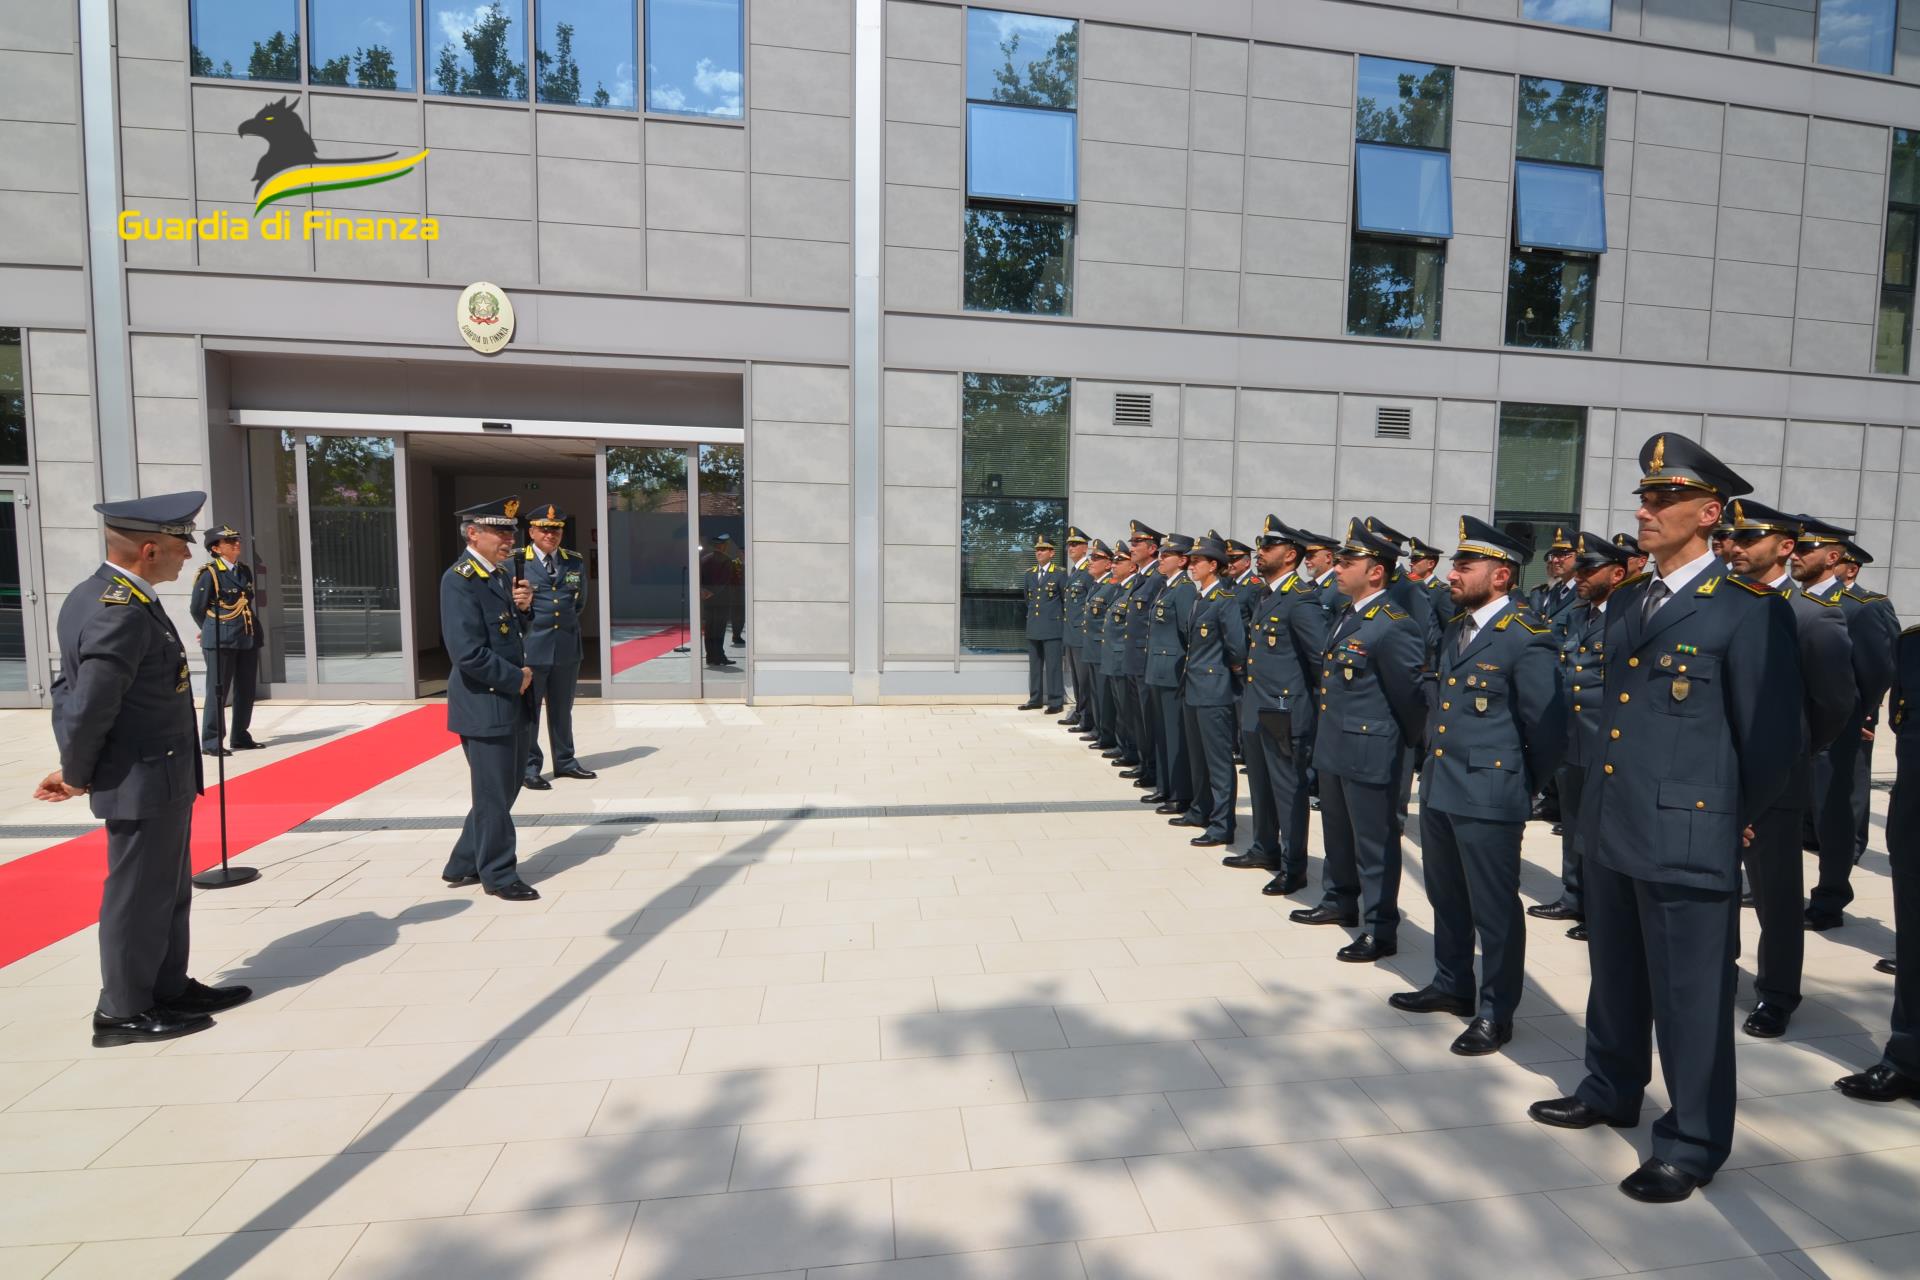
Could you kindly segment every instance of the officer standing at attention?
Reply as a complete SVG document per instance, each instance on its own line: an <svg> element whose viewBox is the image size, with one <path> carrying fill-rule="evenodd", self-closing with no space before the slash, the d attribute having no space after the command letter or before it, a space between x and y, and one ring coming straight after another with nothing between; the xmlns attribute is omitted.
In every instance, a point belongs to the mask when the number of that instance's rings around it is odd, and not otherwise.
<svg viewBox="0 0 1920 1280"><path fill-rule="evenodd" d="M1101 668L1103 658L1107 610L1112 600L1115 584L1111 550L1103 541L1096 539L1091 543L1085 568L1092 581L1083 603L1082 622L1083 655L1087 683L1084 696L1087 723L1078 736L1100 750L1113 745L1113 709Z"/></svg>
<svg viewBox="0 0 1920 1280"><path fill-rule="evenodd" d="M1645 571L1648 556L1641 550L1636 536L1623 532L1614 534L1611 539L1611 544L1626 552L1628 577L1635 577Z"/></svg>
<svg viewBox="0 0 1920 1280"><path fill-rule="evenodd" d="M1792 516L1742 497L1731 504L1730 565L1737 573L1782 595L1792 606L1804 693L1802 750L1795 756L1790 782L1775 796L1754 829L1754 837L1741 854L1760 927L1754 984L1758 1003L1742 1026L1746 1034L1767 1039L1782 1035L1800 1001L1804 950L1804 872L1800 846L1802 821L1811 789L1811 758L1845 729L1855 701L1850 637L1837 601L1810 596L1795 586L1789 567L1800 525Z"/></svg>
<svg viewBox="0 0 1920 1280"><path fill-rule="evenodd" d="M1592 973L1587 1018L1586 1077L1573 1095L1532 1104L1531 1118L1557 1127L1636 1126L1651 1070L1652 1030L1657 1033L1669 1109L1653 1126L1650 1158L1619 1185L1630 1198L1653 1202L1680 1201L1711 1179L1728 1157L1734 1133L1735 1075L1732 1034L1741 843L1787 780L1800 745L1801 685L1791 608L1778 594L1734 575L1708 551L1707 539L1728 502L1751 487L1704 448L1684 437L1662 434L1641 447L1639 538L1658 571L1615 594L1609 606L1601 758L1588 770L1580 815Z"/></svg>
<svg viewBox="0 0 1920 1280"><path fill-rule="evenodd" d="M1450 581L1450 598L1458 610L1442 638L1426 737L1428 752L1421 792L1420 828L1427 894L1435 912L1435 975L1423 989L1390 995L1389 1004L1403 1011L1452 1013L1473 1019L1450 1047L1462 1056L1490 1055L1512 1039L1512 1017L1522 994L1526 928L1519 896L1522 837L1534 788L1558 767L1566 747L1566 711L1560 697L1559 653L1549 624L1510 596L1531 545L1469 515L1462 518ZM1483 957L1477 997L1473 976L1475 934Z"/></svg>
<svg viewBox="0 0 1920 1280"><path fill-rule="evenodd" d="M1045 535L1039 535L1033 546L1036 563L1027 568L1024 575L1025 629L1029 663L1029 695L1019 710L1042 710L1057 715L1064 707L1063 647L1066 572L1054 562L1055 546Z"/></svg>
<svg viewBox="0 0 1920 1280"><path fill-rule="evenodd" d="M1402 778L1425 722L1424 640L1415 621L1387 597L1388 575L1397 557L1394 544L1353 519L1334 566L1344 604L1332 626L1321 670L1321 695L1313 759L1320 782L1325 853L1322 903L1289 914L1294 923L1364 927L1361 935L1335 954L1339 960L1365 964L1397 953L1398 895L1402 866Z"/></svg>
<svg viewBox="0 0 1920 1280"><path fill-rule="evenodd" d="M1162 790L1167 781L1158 774L1161 747L1156 709L1145 679L1153 605L1166 585L1166 577L1157 564L1161 534L1135 520L1130 531L1130 544L1138 570L1127 597L1125 671L1134 703L1135 748L1140 759L1121 776L1132 777L1144 790Z"/></svg>
<svg viewBox="0 0 1920 1280"><path fill-rule="evenodd" d="M1408 538L1408 565L1405 576L1431 592L1444 593L1449 590L1445 576L1437 573L1438 563L1442 553L1439 549L1415 536Z"/></svg>
<svg viewBox="0 0 1920 1280"><path fill-rule="evenodd" d="M1088 538L1084 531L1069 525L1065 540L1068 561L1063 608L1063 658L1067 677L1072 684L1073 707L1058 723L1075 732L1083 731L1092 721L1091 682L1085 660L1085 600L1093 586L1093 576L1087 571L1088 555Z"/></svg>
<svg viewBox="0 0 1920 1280"><path fill-rule="evenodd" d="M257 661L261 639L253 603L253 581L250 568L242 562L240 532L225 524L205 534L210 558L195 577L189 608L190 616L200 628L200 641L208 678L201 733L202 753L222 757L231 753L222 743L221 706L226 706L230 750L260 749L249 733L257 680Z"/></svg>
<svg viewBox="0 0 1920 1280"><path fill-rule="evenodd" d="M1189 844L1204 848L1229 844L1234 836L1237 776L1232 757L1237 699L1246 656L1246 633L1240 600L1221 575L1230 554L1225 541L1209 537L1194 542L1190 562L1195 597L1188 629L1189 645L1182 699L1194 794L1190 809L1171 823L1204 828Z"/></svg>
<svg viewBox="0 0 1920 1280"><path fill-rule="evenodd" d="M1430 668L1438 646L1445 619L1450 610L1441 607L1445 602L1436 598L1424 586L1401 570L1396 559L1388 568L1388 599L1402 611L1410 614L1424 638L1427 658ZM1366 529L1384 539L1392 546L1397 557L1402 547L1411 544L1412 539L1372 516L1365 519Z"/></svg>
<svg viewBox="0 0 1920 1280"><path fill-rule="evenodd" d="M1140 570L1132 553L1121 554L1116 548L1104 618L1104 636L1100 654L1103 689L1110 708L1111 742L1092 744L1104 757L1128 768L1138 764L1142 756L1139 744L1138 710L1125 669L1131 591Z"/></svg>
<svg viewBox="0 0 1920 1280"><path fill-rule="evenodd" d="M1558 629L1564 629L1563 616L1579 602L1573 579L1576 549L1562 527L1556 527L1552 541L1543 557L1549 578L1529 592L1529 601L1535 613L1546 619Z"/></svg>
<svg viewBox="0 0 1920 1280"><path fill-rule="evenodd" d="M1164 584L1150 607L1144 684L1153 725L1154 756L1151 765L1121 772L1144 788L1143 775L1159 780L1140 800L1156 805L1157 814L1184 814L1193 799L1190 745L1183 731L1181 692L1185 675L1189 622L1197 592L1186 571L1193 538L1171 533L1161 540L1157 565Z"/></svg>
<svg viewBox="0 0 1920 1280"><path fill-rule="evenodd" d="M453 666L448 685L448 729L460 737L470 774L471 807L442 875L450 888L481 884L487 894L512 901L534 901L540 895L519 876L511 808L521 788L534 723L528 693L535 675L526 660L523 633L533 611L533 585L510 574L519 504L517 497L506 497L456 513L467 547L440 580L442 639Z"/></svg>
<svg viewBox="0 0 1920 1280"><path fill-rule="evenodd" d="M107 557L101 567L68 593L56 624L62 666L52 686L52 721L61 763L36 786L35 799L55 803L86 794L93 815L106 821L107 865L98 920L102 986L92 1021L94 1048L173 1039L212 1027L211 1014L238 1005L252 995L247 986L208 987L187 976L191 898L190 813L203 783L185 649L153 588L176 579L190 556L195 515L205 503L205 493L191 491L95 505L106 526Z"/></svg>
<svg viewBox="0 0 1920 1280"><path fill-rule="evenodd" d="M532 588L532 617L526 627L525 662L534 672L529 692L531 725L523 786L544 791L552 785L542 777L543 756L538 742L542 703L546 703L548 736L554 754L554 777L589 781L598 775L578 763L574 753L572 714L583 651L581 628L588 592L585 557L560 545L567 517L548 503L528 518L529 546L522 551L524 578Z"/></svg>
<svg viewBox="0 0 1920 1280"><path fill-rule="evenodd" d="M1266 581L1255 565L1253 548L1232 538L1221 539L1230 557L1223 576L1231 582L1233 590L1241 606L1244 619L1250 627L1252 612L1268 593Z"/></svg>
<svg viewBox="0 0 1920 1280"><path fill-rule="evenodd" d="M1843 544L1843 553L1835 573L1846 586L1842 606L1862 607L1877 618L1883 630L1896 635L1900 629L1899 615L1887 596L1858 584L1857 579L1862 567L1873 563L1874 558L1856 543L1850 540ZM1855 826L1854 862L1856 866L1865 855L1868 847L1872 760L1880 707L1877 702L1867 715L1863 728L1860 767L1856 770L1853 803Z"/></svg>

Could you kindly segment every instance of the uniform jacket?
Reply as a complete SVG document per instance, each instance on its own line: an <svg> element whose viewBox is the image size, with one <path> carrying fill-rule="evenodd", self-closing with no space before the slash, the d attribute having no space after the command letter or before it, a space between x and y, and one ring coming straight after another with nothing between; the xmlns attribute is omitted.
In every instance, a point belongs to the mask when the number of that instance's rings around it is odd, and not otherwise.
<svg viewBox="0 0 1920 1280"><path fill-rule="evenodd" d="M1133 582L1127 581L1126 575L1116 570L1112 581L1106 585L1107 598L1104 607L1103 641L1100 650L1100 674L1107 676L1121 676L1125 674L1125 668L1131 607L1130 595L1132 587L1139 579L1136 574Z"/></svg>
<svg viewBox="0 0 1920 1280"><path fill-rule="evenodd" d="M1742 830L1766 811L1788 779L1802 744L1802 683L1791 606L1776 593L1731 575L1725 563L1716 560L1644 622L1643 599L1652 575L1633 577L1611 596L1606 614L1607 659L1597 755L1588 765L1580 822L1585 855L1629 877L1723 892L1737 891Z"/></svg>
<svg viewBox="0 0 1920 1280"><path fill-rule="evenodd" d="M1254 614L1268 594L1267 585L1256 569L1249 569L1244 577L1233 581L1232 589L1241 608L1243 625L1250 630Z"/></svg>
<svg viewBox="0 0 1920 1280"><path fill-rule="evenodd" d="M1897 759L1908 772L1920 767L1920 624L1903 631L1897 640L1895 673L1890 695L1889 725L1895 732Z"/></svg>
<svg viewBox="0 0 1920 1280"><path fill-rule="evenodd" d="M1431 667L1450 608L1450 596L1437 599L1424 583L1407 577L1402 572L1389 582L1386 589L1388 599L1401 611L1410 615L1421 638L1427 665Z"/></svg>
<svg viewBox="0 0 1920 1280"><path fill-rule="evenodd" d="M105 565L69 592L56 623L62 669L52 685L52 720L65 782L88 788L91 813L102 819L143 819L192 801L202 788L201 757L184 645L159 602Z"/></svg>
<svg viewBox="0 0 1920 1280"><path fill-rule="evenodd" d="M1568 743L1564 763L1582 767L1597 758L1607 662L1606 623L1612 611L1611 602L1606 610L1596 613L1590 604L1582 602L1563 616L1566 627L1560 647L1562 700L1567 704Z"/></svg>
<svg viewBox="0 0 1920 1280"><path fill-rule="evenodd" d="M1248 636L1248 648L1241 705L1241 730L1250 732L1258 727L1260 710L1287 712L1292 738L1311 740L1317 716L1317 673L1322 669L1330 616L1315 597L1323 590L1291 571L1281 578L1256 612Z"/></svg>
<svg viewBox="0 0 1920 1280"><path fill-rule="evenodd" d="M205 650L233 651L257 648L260 643L254 609L253 577L250 568L243 563L226 568L216 556L204 563L194 578L189 607L190 616L200 628L200 645Z"/></svg>
<svg viewBox="0 0 1920 1280"><path fill-rule="evenodd" d="M525 718L527 703L521 692L521 668L526 665L522 628L531 616L515 610L511 596L511 561L488 571L470 553L465 552L442 576L440 587L441 626L444 645L453 667L448 683L448 727L451 732L470 737L500 737L512 733L518 720Z"/></svg>
<svg viewBox="0 0 1920 1280"><path fill-rule="evenodd" d="M1845 617L1853 644L1853 663L1859 700L1858 725L1873 725L1892 680L1895 647L1900 631L1899 620L1887 596L1855 586L1830 592L1829 598L1837 600Z"/></svg>
<svg viewBox="0 0 1920 1280"><path fill-rule="evenodd" d="M1145 678L1152 607L1167 584L1156 565L1150 565L1138 574L1129 593L1127 608L1127 638L1125 664L1125 675L1136 678Z"/></svg>
<svg viewBox="0 0 1920 1280"><path fill-rule="evenodd" d="M1852 638L1839 600L1816 597L1791 584L1780 590L1793 609L1803 685L1803 724L1807 737L1803 758L1824 749L1850 725L1857 695L1852 662Z"/></svg>
<svg viewBox="0 0 1920 1280"><path fill-rule="evenodd" d="M1198 707L1229 707L1235 704L1244 670L1247 648L1247 636L1240 594L1227 583L1217 579L1203 592L1196 587L1189 628L1186 674L1183 699L1186 705Z"/></svg>
<svg viewBox="0 0 1920 1280"><path fill-rule="evenodd" d="M1322 686L1314 752L1315 768L1363 783L1384 785L1394 778L1403 750L1420 743L1425 717L1425 654L1423 638L1414 620L1383 593L1371 599L1357 615L1347 606L1333 616L1321 669Z"/></svg>
<svg viewBox="0 0 1920 1280"><path fill-rule="evenodd" d="M1447 626L1439 646L1434 695L1426 729L1427 755L1421 786L1421 807L1455 815L1519 824L1528 820L1532 795L1544 787L1566 753L1568 711L1560 696L1560 656L1551 625L1527 608L1507 600L1495 617L1476 633L1461 653L1458 639L1470 614L1457 614Z"/></svg>
<svg viewBox="0 0 1920 1280"><path fill-rule="evenodd" d="M1528 603L1536 614L1544 618L1558 630L1563 630L1568 626L1567 615L1581 603L1573 581L1570 577L1564 584L1545 583L1539 584L1528 593Z"/></svg>
<svg viewBox="0 0 1920 1280"><path fill-rule="evenodd" d="M1067 573L1063 617L1063 638L1067 649L1082 649L1086 642L1085 618L1087 599L1096 585L1093 575L1084 565L1078 568L1069 568Z"/></svg>
<svg viewBox="0 0 1920 1280"><path fill-rule="evenodd" d="M548 567L543 565L536 549L529 545L518 553L521 573L533 588L533 607L525 632L526 666L574 665L581 661L583 650L581 628L588 594L587 565L583 555L563 547L556 549Z"/></svg>
<svg viewBox="0 0 1920 1280"><path fill-rule="evenodd" d="M1065 615L1066 573L1057 562L1050 561L1044 565L1036 563L1028 566L1024 575L1025 619L1025 637L1030 640L1062 639Z"/></svg>
<svg viewBox="0 0 1920 1280"><path fill-rule="evenodd" d="M1149 609L1148 648L1144 677L1147 686L1179 689L1185 674L1190 633L1190 621L1199 592L1192 580L1183 572L1170 579L1160 592Z"/></svg>

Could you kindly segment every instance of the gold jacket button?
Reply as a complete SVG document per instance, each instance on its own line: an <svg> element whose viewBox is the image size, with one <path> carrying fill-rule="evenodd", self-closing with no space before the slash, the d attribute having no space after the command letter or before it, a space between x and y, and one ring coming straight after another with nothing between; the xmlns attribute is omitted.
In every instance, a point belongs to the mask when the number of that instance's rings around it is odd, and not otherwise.
<svg viewBox="0 0 1920 1280"><path fill-rule="evenodd" d="M1442 706L1442 710L1449 710L1451 706L1450 701L1443 701Z"/></svg>
<svg viewBox="0 0 1920 1280"><path fill-rule="evenodd" d="M1624 704L1630 701L1630 695L1626 692L1622 692L1619 696L1619 701Z"/></svg>
<svg viewBox="0 0 1920 1280"><path fill-rule="evenodd" d="M1614 772L1614 767L1611 763L1603 765L1603 773L1610 775Z"/></svg>
<svg viewBox="0 0 1920 1280"><path fill-rule="evenodd" d="M1438 726L1435 732L1443 734L1446 732L1447 726L1443 724Z"/></svg>
<svg viewBox="0 0 1920 1280"><path fill-rule="evenodd" d="M1449 686L1457 685L1457 679L1453 677L1449 677L1447 682Z"/></svg>
<svg viewBox="0 0 1920 1280"><path fill-rule="evenodd" d="M1696 801L1696 809L1700 810L1704 810L1705 806L1703 801Z"/></svg>
<svg viewBox="0 0 1920 1280"><path fill-rule="evenodd" d="M1636 657L1630 657L1627 664L1631 667L1637 667L1639 664L1639 659Z"/></svg>
<svg viewBox="0 0 1920 1280"><path fill-rule="evenodd" d="M1444 753L1444 750L1440 748L1435 748L1433 754L1436 758L1443 757Z"/></svg>
<svg viewBox="0 0 1920 1280"><path fill-rule="evenodd" d="M1617 728L1610 731L1610 738L1616 740L1621 736L1620 732Z"/></svg>

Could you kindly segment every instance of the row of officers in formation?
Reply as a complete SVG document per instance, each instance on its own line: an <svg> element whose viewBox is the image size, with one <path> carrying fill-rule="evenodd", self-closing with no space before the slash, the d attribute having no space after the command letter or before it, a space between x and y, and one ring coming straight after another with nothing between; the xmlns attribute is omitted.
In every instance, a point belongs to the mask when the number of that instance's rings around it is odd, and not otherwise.
<svg viewBox="0 0 1920 1280"><path fill-rule="evenodd" d="M1741 1026L1752 1037L1782 1036L1800 1002L1805 932L1840 926L1866 830L1870 753L1889 692L1899 768L1887 829L1893 870L1898 954L1876 966L1896 978L1891 1036L1880 1064L1836 1083L1849 1096L1880 1102L1920 1095L1920 764L1920 626L1903 631L1887 597L1857 586L1845 568L1871 562L1846 528L1751 501L1751 485L1695 441L1663 434L1642 446L1637 535L1556 532L1545 552L1548 580L1524 595L1517 587L1536 550L1531 535L1463 516L1445 579L1440 550L1371 518L1351 520L1343 538L1316 534L1269 515L1251 546L1218 535L1165 535L1136 519L1115 546L1070 526L1063 565L1044 536L1024 580L1030 709L1056 712L1200 849L1234 844L1239 759L1250 791L1252 836L1224 865L1268 871L1267 896L1307 889L1309 812L1319 810L1324 858L1318 900L1289 918L1358 931L1336 958L1362 964L1397 954L1403 823L1419 776L1418 840L1434 923L1432 980L1388 998L1394 1008L1467 1018L1453 1052L1491 1055L1509 1041L1523 989L1527 915L1566 922L1591 948L1585 1079L1573 1095L1534 1104L1534 1120L1563 1127L1638 1126L1656 1037L1670 1108L1654 1122L1650 1157L1621 1190L1647 1202L1684 1200L1728 1159L1735 1120L1733 1021L1743 872L1759 922L1755 1004ZM1522 909L1522 830L1549 789L1558 792L1563 873L1559 898ZM1802 848L1818 848L1819 881L1805 894Z"/></svg>

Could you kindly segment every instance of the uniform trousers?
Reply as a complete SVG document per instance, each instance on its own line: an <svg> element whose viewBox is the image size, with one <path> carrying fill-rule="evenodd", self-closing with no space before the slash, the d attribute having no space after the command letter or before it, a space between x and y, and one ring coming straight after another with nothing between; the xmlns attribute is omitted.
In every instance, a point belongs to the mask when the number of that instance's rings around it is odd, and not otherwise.
<svg viewBox="0 0 1920 1280"><path fill-rule="evenodd" d="M531 721L529 729L526 774L534 777L542 772L544 759L539 743L539 730L542 706L546 708L547 731L556 771L563 770L576 764L572 718L580 667L578 662L531 666L532 680L529 690Z"/></svg>
<svg viewBox="0 0 1920 1280"><path fill-rule="evenodd" d="M1059 636L1047 639L1028 638L1027 643L1029 663L1029 701L1042 702L1049 707L1061 706L1064 699L1062 663L1063 641Z"/></svg>
<svg viewBox="0 0 1920 1280"><path fill-rule="evenodd" d="M1096 734L1096 742L1103 749L1117 745L1116 728L1116 705L1111 678L1098 672L1096 668L1092 676L1093 710L1093 730Z"/></svg>
<svg viewBox="0 0 1920 1280"><path fill-rule="evenodd" d="M1238 773L1234 766L1232 749L1235 738L1236 707L1230 706L1188 706L1183 707L1183 725L1193 795L1185 810L1186 816L1206 824L1206 835L1230 841L1235 830Z"/></svg>
<svg viewBox="0 0 1920 1280"><path fill-rule="evenodd" d="M1168 796L1168 802L1186 807L1192 804L1196 786L1193 756L1196 747L1187 733L1180 690L1176 687L1147 686L1155 719L1154 774L1161 790Z"/></svg>
<svg viewBox="0 0 1920 1280"><path fill-rule="evenodd" d="M1890 801L1887 827L1896 936L1895 994L1884 1061L1911 1079L1920 1080L1920 768L1910 761L1895 785Z"/></svg>
<svg viewBox="0 0 1920 1280"><path fill-rule="evenodd" d="M1557 772L1557 779L1562 827L1562 889L1560 902L1576 912L1583 912L1583 859L1578 843L1579 814L1584 792L1585 765L1565 764Z"/></svg>
<svg viewBox="0 0 1920 1280"><path fill-rule="evenodd" d="M499 889L517 880L516 833L510 811L521 788L531 731L530 722L519 718L511 732L503 736L477 737L462 736L461 741L470 774L470 809L443 873L446 878L459 878L477 874L487 888Z"/></svg>
<svg viewBox="0 0 1920 1280"><path fill-rule="evenodd" d="M1128 676L1128 691L1133 700L1134 725L1135 737L1133 755L1140 772L1139 779L1156 789L1162 781L1158 775L1160 723L1151 693L1142 676Z"/></svg>
<svg viewBox="0 0 1920 1280"><path fill-rule="evenodd" d="M1325 857L1323 868L1323 904L1348 915L1362 909L1361 925L1382 945L1397 944L1397 931L1401 916L1396 902L1402 871L1402 811L1397 802L1401 782L1397 772L1385 783L1360 782L1324 769L1318 772Z"/></svg>
<svg viewBox="0 0 1920 1280"><path fill-rule="evenodd" d="M107 872L101 895L99 945L103 985L97 1011L112 1018L135 1017L179 995L186 988L192 894L190 850L192 799L141 819L107 819Z"/></svg>
<svg viewBox="0 0 1920 1280"><path fill-rule="evenodd" d="M1302 780L1310 739L1291 735L1291 726L1284 712L1260 709L1257 729L1241 733L1242 757L1245 762L1252 809L1253 841L1247 852L1265 856L1267 866L1287 875L1305 875L1307 868L1307 837L1310 813L1307 792ZM1290 741L1283 743L1280 733L1288 733Z"/></svg>
<svg viewBox="0 0 1920 1280"><path fill-rule="evenodd" d="M1755 996L1790 1012L1800 1004L1805 947L1803 858L1799 840L1803 806L1794 801L1772 807L1754 824L1755 836L1751 846L1743 849L1740 856L1754 901L1760 933L1756 961Z"/></svg>
<svg viewBox="0 0 1920 1280"><path fill-rule="evenodd" d="M1477 1014L1502 1026L1510 1025L1522 993L1526 939L1525 915L1518 895L1523 822L1497 821L1437 811L1423 801L1419 819L1426 893L1434 909L1435 987L1456 998L1477 1002ZM1481 980L1476 991L1474 980L1474 943L1477 934L1481 952Z"/></svg>
<svg viewBox="0 0 1920 1280"><path fill-rule="evenodd" d="M1849 878L1854 862L1857 833L1853 807L1857 773L1863 759L1857 726L1850 724L1826 750L1813 755L1811 807L1818 848L1819 878L1809 898L1807 910L1815 915L1839 915L1854 897Z"/></svg>
<svg viewBox="0 0 1920 1280"><path fill-rule="evenodd" d="M1109 746L1119 751L1121 760L1137 760L1134 747L1135 735L1133 723L1135 710L1130 685L1123 675L1107 674L1103 679L1109 711L1109 718L1113 739Z"/></svg>
<svg viewBox="0 0 1920 1280"><path fill-rule="evenodd" d="M1092 703L1090 696L1090 681L1083 647L1068 645L1064 649L1064 664L1067 678L1071 687L1072 703L1068 718L1078 725L1083 725L1091 721Z"/></svg>
<svg viewBox="0 0 1920 1280"><path fill-rule="evenodd" d="M1712 890L1632 878L1597 861L1585 868L1591 978L1587 1015L1586 1076L1575 1092L1581 1101L1612 1119L1637 1124L1656 1036L1670 1107L1652 1126L1651 1155L1699 1178L1711 1177L1728 1158L1734 1133L1735 1069L1731 1015L1736 986L1738 894L1733 890Z"/></svg>
<svg viewBox="0 0 1920 1280"><path fill-rule="evenodd" d="M1870 801L1874 740L1865 740L1859 746L1859 762L1855 772L1852 802L1855 826L1854 860L1856 864L1864 857L1868 847L1870 828Z"/></svg>
<svg viewBox="0 0 1920 1280"><path fill-rule="evenodd" d="M226 714L227 740L236 744L251 743L250 728L257 678L258 648L202 650L210 674L203 711L201 742L204 750L214 750L222 745L221 707L224 702Z"/></svg>

